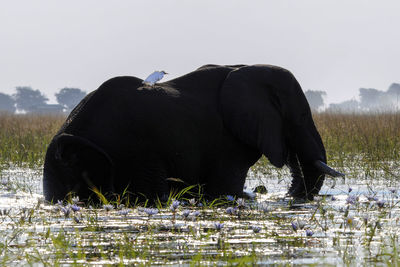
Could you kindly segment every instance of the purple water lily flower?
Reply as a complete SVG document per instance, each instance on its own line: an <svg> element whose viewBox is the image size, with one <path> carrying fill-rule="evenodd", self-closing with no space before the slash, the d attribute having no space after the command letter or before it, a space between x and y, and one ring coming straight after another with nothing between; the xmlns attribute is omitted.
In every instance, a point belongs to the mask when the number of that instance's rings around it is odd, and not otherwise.
<svg viewBox="0 0 400 267"><path fill-rule="evenodd" d="M70 213L71 209L68 207L61 207L61 211L63 212L65 217L68 217Z"/></svg>
<svg viewBox="0 0 400 267"><path fill-rule="evenodd" d="M157 214L159 211L158 209L150 208L144 208L143 211L144 212L150 216Z"/></svg>
<svg viewBox="0 0 400 267"><path fill-rule="evenodd" d="M79 196L75 196L77 197L74 197L71 199L74 204L77 204L79 201Z"/></svg>
<svg viewBox="0 0 400 267"><path fill-rule="evenodd" d="M1 185L6 186L9 184L9 181L5 179L1 179L0 182Z"/></svg>
<svg viewBox="0 0 400 267"><path fill-rule="evenodd" d="M366 196L369 202L370 201L378 201L378 198L374 196L370 195L368 196Z"/></svg>
<svg viewBox="0 0 400 267"><path fill-rule="evenodd" d="M349 193L353 191L354 190L350 187L349 186L348 191Z"/></svg>
<svg viewBox="0 0 400 267"><path fill-rule="evenodd" d="M231 195L227 195L226 198L228 201L233 201L236 199Z"/></svg>
<svg viewBox="0 0 400 267"><path fill-rule="evenodd" d="M189 216L191 211L189 210L184 210L182 213L182 215L186 218Z"/></svg>
<svg viewBox="0 0 400 267"><path fill-rule="evenodd" d="M310 237L314 234L310 229L306 229L306 236Z"/></svg>
<svg viewBox="0 0 400 267"><path fill-rule="evenodd" d="M378 200L376 203L379 208L383 208L385 205L385 201L383 200Z"/></svg>
<svg viewBox="0 0 400 267"><path fill-rule="evenodd" d="M195 206L196 202L196 200L197 199L193 198L189 200L189 204L193 206Z"/></svg>
<svg viewBox="0 0 400 267"><path fill-rule="evenodd" d="M119 213L117 214L125 216L131 211L128 209L123 209L117 212Z"/></svg>
<svg viewBox="0 0 400 267"><path fill-rule="evenodd" d="M200 211L194 211L192 214L192 216L197 217L200 215Z"/></svg>
<svg viewBox="0 0 400 267"><path fill-rule="evenodd" d="M82 208L80 207L75 204L69 206L73 212L76 212L80 210Z"/></svg>
<svg viewBox="0 0 400 267"><path fill-rule="evenodd" d="M296 232L298 229L298 224L296 222L292 221L291 223L292 229Z"/></svg>
<svg viewBox="0 0 400 267"><path fill-rule="evenodd" d="M347 205L348 204L352 204L352 205L357 203L358 199L358 197L353 195L349 196L348 196L346 200Z"/></svg>
<svg viewBox="0 0 400 267"><path fill-rule="evenodd" d="M229 207L226 209L226 213L232 215L236 215L237 213L237 209L238 211L237 207L233 208L235 207Z"/></svg>
<svg viewBox="0 0 400 267"><path fill-rule="evenodd" d="M107 212L113 210L114 208L114 206L110 204L105 204L107 205L103 205L103 207Z"/></svg>
<svg viewBox="0 0 400 267"><path fill-rule="evenodd" d="M219 231L222 230L223 226L224 228L224 223L222 223L216 222L218 223L214 223L214 225L215 229Z"/></svg>
<svg viewBox="0 0 400 267"><path fill-rule="evenodd" d="M170 210L174 212L179 206L180 205L180 201L176 200L173 200L170 206Z"/></svg>
<svg viewBox="0 0 400 267"><path fill-rule="evenodd" d="M239 208L240 207L244 207L246 204L245 200L242 198L240 198L236 200L236 202Z"/></svg>

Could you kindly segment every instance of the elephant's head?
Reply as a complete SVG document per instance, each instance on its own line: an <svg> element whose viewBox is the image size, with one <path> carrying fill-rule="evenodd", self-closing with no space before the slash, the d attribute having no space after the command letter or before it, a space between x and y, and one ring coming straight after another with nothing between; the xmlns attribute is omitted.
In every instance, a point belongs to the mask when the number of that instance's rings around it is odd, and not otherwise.
<svg viewBox="0 0 400 267"><path fill-rule="evenodd" d="M44 177L43 181L45 193L44 193L46 201L53 201L62 200L70 193L79 195L83 199L87 200L90 196L95 195L93 191L106 192L114 192L113 187L114 167L111 159L106 152L95 144L86 139L81 137L63 133L54 138L48 148L46 158L44 169ZM103 185L102 189L99 185Z"/></svg>
<svg viewBox="0 0 400 267"><path fill-rule="evenodd" d="M265 155L274 166L281 167L287 163L291 171L293 178L289 192L292 196L311 199L319 192L326 174L337 176L341 174L329 168L326 164L326 156L325 149L320 136L314 124L309 106L304 94L299 84L290 72L278 67L266 65L255 65L240 68L229 73L221 91L221 103L224 122L234 135L249 145L257 149Z"/></svg>

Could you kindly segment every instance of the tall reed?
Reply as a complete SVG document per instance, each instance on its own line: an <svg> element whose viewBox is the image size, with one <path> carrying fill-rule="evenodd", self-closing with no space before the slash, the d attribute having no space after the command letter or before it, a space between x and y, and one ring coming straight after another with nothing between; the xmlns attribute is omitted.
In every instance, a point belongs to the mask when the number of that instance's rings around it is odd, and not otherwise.
<svg viewBox="0 0 400 267"><path fill-rule="evenodd" d="M328 160L339 166L343 166L351 162L358 164L368 164L371 166L376 163L387 162L393 162L400 166L400 113L352 114L324 113L313 114L314 120L324 142L328 157ZM59 115L13 115L5 113L0 113L0 164L4 166L11 163L18 165L38 166L42 165L47 147L51 139L65 120L65 116ZM265 159L258 163L262 165L268 164Z"/></svg>
<svg viewBox="0 0 400 267"><path fill-rule="evenodd" d="M362 157L367 160L372 161L391 161L400 160L400 113L353 114L326 113L314 114L314 120L324 142L328 155L333 158L345 158Z"/></svg>
<svg viewBox="0 0 400 267"><path fill-rule="evenodd" d="M25 165L34 166L40 166L43 162L47 146L53 136L60 127L65 119L65 116L59 115L17 115L5 113L0 113L0 163L2 166L12 164L19 166Z"/></svg>

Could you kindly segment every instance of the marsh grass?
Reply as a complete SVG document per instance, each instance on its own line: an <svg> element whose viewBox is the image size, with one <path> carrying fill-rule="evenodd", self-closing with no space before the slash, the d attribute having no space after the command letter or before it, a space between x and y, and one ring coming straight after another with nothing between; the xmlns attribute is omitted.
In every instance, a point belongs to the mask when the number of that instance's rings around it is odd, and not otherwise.
<svg viewBox="0 0 400 267"><path fill-rule="evenodd" d="M333 265L373 265L400 266L399 252L400 210L399 172L400 156L400 114L335 114L324 113L313 115L326 147L329 163L349 174L353 189L324 186L325 195L312 202L297 203L276 193L259 194L256 201L230 200L226 197L209 202L200 197L196 202L185 197L185 191L171 193L167 201L158 201L154 210L148 209L146 202L140 203L129 197L128 192L112 198L97 193L103 204L94 207L84 206L72 196L62 203L52 205L44 204L33 184L40 184L41 172L33 172L33 179L28 179L21 173L15 174L9 170L17 167L21 170L41 169L47 145L66 117L0 114L0 164L1 168L0 198L10 204L0 203L0 266L23 265L42 265L47 266L70 265L163 265L167 264L199 266L206 265ZM263 157L252 170L268 177L285 178L287 171L273 168ZM273 179L267 178L267 189L271 189ZM286 188L278 183L281 192L286 193ZM360 178L364 178L363 185L359 184Z"/></svg>
<svg viewBox="0 0 400 267"><path fill-rule="evenodd" d="M329 164L338 169L353 177L369 178L373 177L386 178L400 178L395 170L400 169L400 113L382 113L360 114L324 113L313 114L314 121L324 143ZM253 168L253 170L268 174L270 171L268 160L263 156ZM283 176L288 173L278 171L278 175Z"/></svg>
<svg viewBox="0 0 400 267"><path fill-rule="evenodd" d="M349 159L371 164L384 161L398 161L400 158L400 113L351 114L329 113L318 113L313 115L317 127L321 135L326 148L329 160L342 165ZM18 165L25 164L40 166L43 162L46 149L51 139L61 126L66 117L61 115L56 116L50 115L13 115L5 113L0 113L0 159L3 164L13 163ZM261 164L265 164L266 160L261 160Z"/></svg>
<svg viewBox="0 0 400 267"><path fill-rule="evenodd" d="M15 115L4 113L0 113L0 165L8 167L11 164L19 166L27 165L31 167L41 166L43 163L46 149L51 139L59 129L65 119L65 116L41 115Z"/></svg>
<svg viewBox="0 0 400 267"><path fill-rule="evenodd" d="M331 159L354 159L361 156L363 160L370 162L391 161L395 161L400 159L400 113L352 114L319 113L314 115L314 120L325 144L327 153Z"/></svg>

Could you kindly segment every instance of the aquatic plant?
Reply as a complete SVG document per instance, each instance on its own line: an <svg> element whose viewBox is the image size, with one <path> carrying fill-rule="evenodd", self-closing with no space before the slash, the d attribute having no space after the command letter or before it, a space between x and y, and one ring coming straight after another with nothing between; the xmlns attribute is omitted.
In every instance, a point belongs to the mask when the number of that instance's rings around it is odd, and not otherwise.
<svg viewBox="0 0 400 267"><path fill-rule="evenodd" d="M197 199L193 198L189 200L189 203L191 206L195 206L197 201L195 200Z"/></svg>
<svg viewBox="0 0 400 267"><path fill-rule="evenodd" d="M158 214L159 210L154 208L145 208L144 207L143 212L150 216L157 214Z"/></svg>
<svg viewBox="0 0 400 267"><path fill-rule="evenodd" d="M291 224L291 226L294 232L295 231L296 232L297 231L299 227L298 228L298 223L294 221L292 221Z"/></svg>
<svg viewBox="0 0 400 267"><path fill-rule="evenodd" d="M80 210L82 208L80 207L75 204L71 205L69 205L70 209L74 212L76 212Z"/></svg>
<svg viewBox="0 0 400 267"><path fill-rule="evenodd" d="M176 210L180 205L180 201L176 200L173 200L170 206L170 210L174 212L176 211Z"/></svg>
<svg viewBox="0 0 400 267"><path fill-rule="evenodd" d="M246 206L246 201L242 198L238 198L236 201L237 204L239 208L242 208Z"/></svg>
<svg viewBox="0 0 400 267"><path fill-rule="evenodd" d="M183 217L186 218L190 215L191 211L192 210L184 210L182 213Z"/></svg>
<svg viewBox="0 0 400 267"><path fill-rule="evenodd" d="M233 202L234 200L235 202L235 198L231 195L227 195L226 197L227 201Z"/></svg>
<svg viewBox="0 0 400 267"><path fill-rule="evenodd" d="M195 217L198 217L200 215L200 211L196 211L198 210L194 211L191 215Z"/></svg>
<svg viewBox="0 0 400 267"><path fill-rule="evenodd" d="M357 203L358 199L358 197L354 195L351 195L347 197L346 202L348 204L349 204L353 205Z"/></svg>
<svg viewBox="0 0 400 267"><path fill-rule="evenodd" d="M130 209L122 209L118 211L118 214L123 216L127 216L130 212Z"/></svg>
<svg viewBox="0 0 400 267"><path fill-rule="evenodd" d="M72 203L77 204L79 201L79 196L75 196L71 198Z"/></svg>
<svg viewBox="0 0 400 267"><path fill-rule="evenodd" d="M218 231L222 230L224 226L224 223L216 222L214 224L215 229Z"/></svg>
<svg viewBox="0 0 400 267"><path fill-rule="evenodd" d="M104 210L109 211L113 210L114 208L114 206L110 204L104 204L103 207Z"/></svg>
<svg viewBox="0 0 400 267"><path fill-rule="evenodd" d="M306 236L310 237L314 235L312 234L314 234L312 230L308 229L306 229Z"/></svg>
<svg viewBox="0 0 400 267"><path fill-rule="evenodd" d="M383 208L385 205L385 201L383 200L378 200L377 202L376 200L376 204L379 208Z"/></svg>
<svg viewBox="0 0 400 267"><path fill-rule="evenodd" d="M69 216L71 211L70 207L61 207L61 212L65 215L63 216L68 217Z"/></svg>
<svg viewBox="0 0 400 267"><path fill-rule="evenodd" d="M226 209L226 213L232 215L236 215L238 211L238 208L236 207L229 207Z"/></svg>
<svg viewBox="0 0 400 267"><path fill-rule="evenodd" d="M156 203L156 208L149 208L147 203L138 203L126 196L118 199L104 199L109 208L84 205L74 196L51 205L39 201L41 169L46 146L58 127L53 130L54 122L18 117L0 118L0 177L1 204L0 213L0 266L27 265L37 266L90 265L187 265L195 266L212 265L244 266L265 265L337 265L344 266L361 265L400 266L399 255L400 203L398 190L399 186L400 138L398 134L400 127L399 115L346 116L331 114L315 114L317 126L325 143L329 162L349 174L344 182L331 180L328 176L322 193L326 197L317 197L316 201L301 203L285 197L286 188L282 179L291 180L287 170L275 170L263 157L252 169L258 171L250 182L261 181L268 185L269 194L257 195L259 199L237 203L234 197L230 201L225 196L218 200L207 202L204 198L186 199L172 194L166 203ZM172 200L176 200L181 203L174 208ZM2 128L5 125L13 125L13 129ZM19 167L18 173L8 174L8 169L11 173ZM49 134L39 127L48 127ZM186 200L191 207L184 207ZM34 174L27 174L34 169Z"/></svg>

